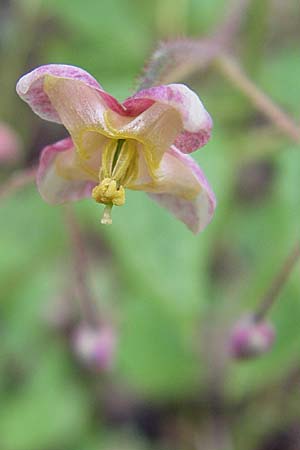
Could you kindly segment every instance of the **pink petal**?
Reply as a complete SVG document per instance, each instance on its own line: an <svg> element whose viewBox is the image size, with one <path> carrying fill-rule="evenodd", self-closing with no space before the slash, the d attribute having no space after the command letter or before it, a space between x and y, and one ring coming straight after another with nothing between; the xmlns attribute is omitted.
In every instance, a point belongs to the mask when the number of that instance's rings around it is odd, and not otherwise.
<svg viewBox="0 0 300 450"><path fill-rule="evenodd" d="M180 149L183 153L189 153L204 145L209 140L212 126L212 120L196 93L191 90L186 86L182 84L172 84L168 85L156 86L138 92L133 96L126 100L122 105L129 111L138 114L151 106L147 101L157 102L166 104L177 110L181 117L183 124L184 131L177 138L175 142L176 147Z"/></svg>
<svg viewBox="0 0 300 450"><path fill-rule="evenodd" d="M70 201L74 201L91 195L92 188L97 184L88 174L75 164L77 155L71 138L67 138L44 148L41 154L37 177L37 183L38 189L43 199L47 202L53 204L58 204ZM57 169L57 164L58 158L62 155L64 156L63 163L66 167L68 171L68 178L61 176Z"/></svg>
<svg viewBox="0 0 300 450"><path fill-rule="evenodd" d="M51 65L42 66L23 76L17 84L17 91L21 98L29 104L33 110L44 119L60 123L64 121L58 108L59 105L70 102L70 91L82 91L86 88L85 93L94 92L94 102L93 106L96 111L100 109L109 109L122 116L135 117L148 110L155 102L169 106L177 111L182 119L183 131L177 135L174 144L184 153L189 153L204 145L209 139L212 126L212 120L197 95L186 86L182 84L172 84L164 86L157 86L140 91L125 101L122 105L113 97L104 91L97 81L84 70L73 66L49 64ZM45 80L50 77L67 81L62 87L66 91L61 93L57 103L51 98L45 88ZM83 110L85 105L84 99L77 99L75 112Z"/></svg>
<svg viewBox="0 0 300 450"><path fill-rule="evenodd" d="M26 74L18 81L16 89L18 94L24 101L28 103L34 112L44 119L55 122L61 123L61 120L57 112L44 89L44 85L45 77L50 76L63 79L80 81L85 85L95 90L99 96L99 102L103 101L105 106L122 115L126 115L126 112L123 106L113 97L104 91L100 85L89 73L82 69L74 66L55 64L41 66Z"/></svg>
<svg viewBox="0 0 300 450"><path fill-rule="evenodd" d="M174 184L170 192L163 191L160 193L158 188L156 188L156 193L149 194L151 198L167 209L179 219L186 224L188 228L192 230L196 234L203 230L210 222L213 216L216 205L216 201L215 196L209 184L202 171L195 161L188 155L183 154L173 146L166 155L170 156L183 163L185 168L189 170L190 176L196 179L200 189L197 195L191 199L189 197L189 193L184 191L184 186L178 186L177 191ZM173 174L174 178L176 184L176 174Z"/></svg>

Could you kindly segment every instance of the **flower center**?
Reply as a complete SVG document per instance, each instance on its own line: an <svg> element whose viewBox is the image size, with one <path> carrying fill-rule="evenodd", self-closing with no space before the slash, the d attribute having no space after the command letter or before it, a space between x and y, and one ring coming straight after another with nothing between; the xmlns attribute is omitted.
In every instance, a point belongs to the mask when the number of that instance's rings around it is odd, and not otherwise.
<svg viewBox="0 0 300 450"><path fill-rule="evenodd" d="M113 205L118 206L124 205L125 201L125 187L131 183L138 176L138 156L135 142L132 140L118 139L120 140L110 139L103 150L101 167L99 173L99 179L100 183L93 189L92 196L96 202L101 203L106 205L101 223L112 223L110 213Z"/></svg>

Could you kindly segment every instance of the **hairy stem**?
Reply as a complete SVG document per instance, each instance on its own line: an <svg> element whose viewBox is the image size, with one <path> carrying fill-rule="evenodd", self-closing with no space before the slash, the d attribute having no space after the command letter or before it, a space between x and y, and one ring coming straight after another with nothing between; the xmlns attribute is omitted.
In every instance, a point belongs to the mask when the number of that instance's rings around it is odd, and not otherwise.
<svg viewBox="0 0 300 450"><path fill-rule="evenodd" d="M160 43L151 56L139 80L137 89L144 89L159 84L164 84L173 82L177 82L192 74L194 71L206 69L217 56L222 53L231 46L240 28L246 13L250 0L231 0L228 6L225 18L218 26L211 36L196 39L184 38L175 39Z"/></svg>
<svg viewBox="0 0 300 450"><path fill-rule="evenodd" d="M244 21L251 0L231 0L227 8L226 8L228 12L224 19L217 27L214 34L212 39L220 43L220 44L223 49L230 48L232 45Z"/></svg>

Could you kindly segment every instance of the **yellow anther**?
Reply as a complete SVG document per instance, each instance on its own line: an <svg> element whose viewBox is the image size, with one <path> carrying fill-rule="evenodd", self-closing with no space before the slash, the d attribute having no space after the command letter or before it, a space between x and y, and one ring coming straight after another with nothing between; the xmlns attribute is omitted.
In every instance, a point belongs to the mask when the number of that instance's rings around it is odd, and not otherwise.
<svg viewBox="0 0 300 450"><path fill-rule="evenodd" d="M92 192L92 196L96 202L101 203L108 205L111 204L117 206L122 206L125 202L125 190L123 186L117 186L116 180L108 178L106 178L101 181L101 183L94 188Z"/></svg>
<svg viewBox="0 0 300 450"><path fill-rule="evenodd" d="M111 139L105 146L102 156L102 162L99 174L99 179L102 180L107 178L115 180L118 184L125 187L138 177L138 154L136 146L137 144L132 140L115 140Z"/></svg>
<svg viewBox="0 0 300 450"><path fill-rule="evenodd" d="M112 224L111 212L113 206L122 206L125 202L125 187L134 181L138 175L138 160L137 145L133 140L117 139L110 139L103 150L101 165L99 172L99 179L100 183L92 190L92 197L96 202L104 204L105 206L101 223L108 224Z"/></svg>

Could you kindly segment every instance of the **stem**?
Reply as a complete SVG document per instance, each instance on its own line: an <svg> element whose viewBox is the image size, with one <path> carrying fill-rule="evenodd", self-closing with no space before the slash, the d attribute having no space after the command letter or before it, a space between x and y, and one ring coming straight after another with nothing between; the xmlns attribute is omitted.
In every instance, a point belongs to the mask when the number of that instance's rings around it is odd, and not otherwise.
<svg viewBox="0 0 300 450"><path fill-rule="evenodd" d="M15 93L15 82L20 77L27 65L27 61L30 53L35 44L35 41L39 38L37 29L40 22L42 9L43 5L41 0L22 1L18 0L12 0L10 3L12 27L16 27L16 31L11 36L5 47L5 51L1 55L1 64L9 70L3 70L0 75L1 87L1 117L6 119L9 123L14 123L15 113L19 101Z"/></svg>
<svg viewBox="0 0 300 450"><path fill-rule="evenodd" d="M66 221L70 234L73 253L74 265L74 270L79 296L79 302L82 313L84 319L90 326L94 327L99 325L99 314L97 310L95 302L88 287L87 273L88 269L88 260L85 245L82 234L75 216L71 207L69 206L65 208L66 214Z"/></svg>
<svg viewBox="0 0 300 450"><path fill-rule="evenodd" d="M151 56L139 80L137 90L148 88L158 84L165 84L179 81L190 75L197 70L205 70L214 61L219 54L223 54L226 49L231 46L238 32L245 17L250 0L230 0L225 18L217 27L211 36L197 39L179 38L161 42Z"/></svg>
<svg viewBox="0 0 300 450"><path fill-rule="evenodd" d="M216 27L215 32L212 39L220 43L222 49L225 49L231 47L239 31L246 16L249 5L251 2L251 0L231 0L227 8L228 13L223 21Z"/></svg>
<svg viewBox="0 0 300 450"><path fill-rule="evenodd" d="M257 109L258 109L267 117L285 134L296 143L300 143L300 127L277 105L262 91L251 81L233 58L227 55L218 56L217 65L219 69L233 85L246 95Z"/></svg>
<svg viewBox="0 0 300 450"><path fill-rule="evenodd" d="M257 311L254 317L257 322L264 318L267 313L274 303L278 296L281 290L287 281L293 269L300 258L300 242L297 242L285 261L282 267L273 281L269 289L263 298Z"/></svg>
<svg viewBox="0 0 300 450"><path fill-rule="evenodd" d="M0 200L3 200L29 184L34 182L37 170L35 166L34 168L29 168L17 171L10 176L0 187Z"/></svg>

